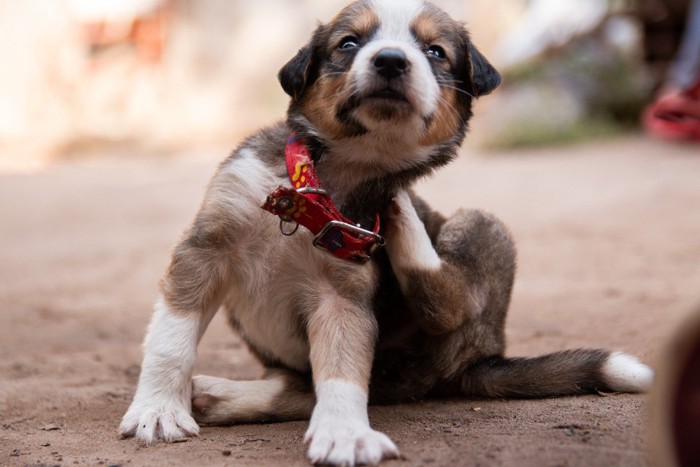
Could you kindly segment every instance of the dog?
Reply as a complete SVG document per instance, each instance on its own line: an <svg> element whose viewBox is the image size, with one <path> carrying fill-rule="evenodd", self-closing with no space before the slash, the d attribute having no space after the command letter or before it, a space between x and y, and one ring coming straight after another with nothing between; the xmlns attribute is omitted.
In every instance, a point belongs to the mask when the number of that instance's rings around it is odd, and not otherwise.
<svg viewBox="0 0 700 467"><path fill-rule="evenodd" d="M607 391L639 392L648 389L653 372L630 355L602 350L568 350L534 358L504 358L504 324L515 273L516 253L509 230L495 217L477 210L461 210L448 218L435 211L411 191L411 184L454 159L466 134L474 100L493 91L501 82L500 75L473 44L464 26L433 5L420 0L359 0L316 29L310 40L279 72L279 81L291 99L286 120L252 135L217 169L196 218L174 250L146 337L138 389L119 427L120 435L149 442L177 440L198 435L200 425L311 419L305 438L310 462L341 465L372 464L400 455L396 446L387 436L369 427L367 403L393 403L454 396L535 398ZM267 369L261 380L234 381L208 376L193 376L198 342L218 308Z"/></svg>

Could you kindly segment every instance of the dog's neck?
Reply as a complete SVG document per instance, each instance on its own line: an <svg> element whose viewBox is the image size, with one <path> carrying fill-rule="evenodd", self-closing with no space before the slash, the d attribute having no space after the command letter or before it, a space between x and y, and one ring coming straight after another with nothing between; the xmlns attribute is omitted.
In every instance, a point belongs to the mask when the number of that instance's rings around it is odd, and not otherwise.
<svg viewBox="0 0 700 467"><path fill-rule="evenodd" d="M433 148L419 146L400 140L393 140L377 141L369 135L365 135L337 141L328 141L324 142L325 151L317 162L318 169L323 180L329 190L342 201L359 187L371 180L379 179L389 175L396 174L416 166L427 160L432 152Z"/></svg>
<svg viewBox="0 0 700 467"><path fill-rule="evenodd" d="M391 199L400 189L409 187L413 182L452 160L456 155L462 138L458 136L439 145L428 147L419 146L407 138L403 139L378 138L370 134L361 135L336 141L325 138L308 125L300 126L292 125L292 129L304 140L312 154L321 185L329 194L337 207L344 215L366 227L373 225L374 217L377 212L383 213Z"/></svg>

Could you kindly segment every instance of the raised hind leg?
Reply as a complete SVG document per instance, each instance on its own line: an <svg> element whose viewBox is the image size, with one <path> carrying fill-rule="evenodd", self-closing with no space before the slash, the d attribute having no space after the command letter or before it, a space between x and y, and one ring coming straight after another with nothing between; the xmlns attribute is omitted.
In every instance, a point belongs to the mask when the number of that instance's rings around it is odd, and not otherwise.
<svg viewBox="0 0 700 467"><path fill-rule="evenodd" d="M485 318L482 314L487 311L491 316L485 317L494 324L502 324L509 304L515 269L515 249L509 233L505 226L491 215L475 210L460 210L447 220L429 210L424 202L405 191L400 191L394 199L388 213L389 221L386 234L388 255L406 303L413 310L413 315L423 330L430 335L444 335L455 331L468 321Z"/></svg>

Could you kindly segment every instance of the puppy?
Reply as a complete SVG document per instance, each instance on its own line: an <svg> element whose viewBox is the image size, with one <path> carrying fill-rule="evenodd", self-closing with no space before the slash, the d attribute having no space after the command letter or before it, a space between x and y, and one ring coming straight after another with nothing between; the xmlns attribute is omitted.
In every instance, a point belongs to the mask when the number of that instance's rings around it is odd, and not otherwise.
<svg viewBox="0 0 700 467"><path fill-rule="evenodd" d="M606 391L644 391L650 383L652 372L631 356L600 350L566 351L535 358L504 358L504 326L515 270L515 250L507 228L495 218L482 212L463 210L445 219L409 190L412 183L455 158L466 131L474 99L489 93L501 83L499 74L473 45L465 28L436 7L419 0L360 0L343 9L329 24L319 26L308 44L279 72L280 83L291 99L286 122L264 129L243 143L217 170L195 220L174 251L145 340L143 365L136 394L122 421L119 433L149 442L175 440L199 434L198 424L223 424L311 418L305 438L311 462L345 465L374 464L399 454L391 439L369 427L367 402L392 403L440 396L543 397ZM192 377L198 342L219 307L267 370L262 380L235 381L205 376Z"/></svg>

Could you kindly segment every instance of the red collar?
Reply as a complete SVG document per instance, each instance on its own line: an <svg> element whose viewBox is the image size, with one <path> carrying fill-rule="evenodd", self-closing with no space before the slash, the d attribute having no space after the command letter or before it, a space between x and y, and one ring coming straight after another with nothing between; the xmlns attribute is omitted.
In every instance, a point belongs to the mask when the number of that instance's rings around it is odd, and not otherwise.
<svg viewBox="0 0 700 467"><path fill-rule="evenodd" d="M286 144L285 152L288 175L293 188L281 186L268 196L262 208L280 217L280 231L287 236L295 234L300 224L314 234L313 245L327 251L338 258L364 262L370 259L372 254L386 244L384 238L378 234L380 225L378 212L375 217L375 225L372 231L364 229L342 215L326 192L322 189L308 149L302 141L292 134Z"/></svg>

